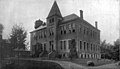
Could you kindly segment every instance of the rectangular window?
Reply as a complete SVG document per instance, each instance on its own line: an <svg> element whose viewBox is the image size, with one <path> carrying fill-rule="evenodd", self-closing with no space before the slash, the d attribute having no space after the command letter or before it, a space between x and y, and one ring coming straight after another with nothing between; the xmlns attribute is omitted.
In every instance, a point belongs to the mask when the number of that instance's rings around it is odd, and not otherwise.
<svg viewBox="0 0 120 69"><path fill-rule="evenodd" d="M54 22L54 18L52 18L52 22Z"/></svg>
<svg viewBox="0 0 120 69"><path fill-rule="evenodd" d="M98 51L98 45L96 45L96 51Z"/></svg>
<svg viewBox="0 0 120 69"><path fill-rule="evenodd" d="M72 26L72 32L75 32L75 23L73 23Z"/></svg>
<svg viewBox="0 0 120 69"><path fill-rule="evenodd" d="M62 41L60 41L60 47L62 51Z"/></svg>
<svg viewBox="0 0 120 69"><path fill-rule="evenodd" d="M92 36L92 29L91 31L91 38Z"/></svg>
<svg viewBox="0 0 120 69"><path fill-rule="evenodd" d="M51 23L51 19L49 19L49 23Z"/></svg>
<svg viewBox="0 0 120 69"><path fill-rule="evenodd" d="M64 41L64 49L66 49L66 41Z"/></svg>
<svg viewBox="0 0 120 69"><path fill-rule="evenodd" d="M75 23L74 24L73 22L72 27L75 28Z"/></svg>
<svg viewBox="0 0 120 69"><path fill-rule="evenodd" d="M54 35L54 28L52 28L52 32L51 30L52 35Z"/></svg>
<svg viewBox="0 0 120 69"><path fill-rule="evenodd" d="M68 25L69 33L73 32L72 31L71 24Z"/></svg>
<svg viewBox="0 0 120 69"><path fill-rule="evenodd" d="M82 41L80 41L80 49L82 49Z"/></svg>
<svg viewBox="0 0 120 69"><path fill-rule="evenodd" d="M54 41L52 40L53 41L49 41L50 47L50 51L53 51L54 49Z"/></svg>
<svg viewBox="0 0 120 69"><path fill-rule="evenodd" d="M95 51L95 43L93 46L93 50Z"/></svg>
<svg viewBox="0 0 120 69"><path fill-rule="evenodd" d="M89 34L88 29L87 27L87 36Z"/></svg>
<svg viewBox="0 0 120 69"><path fill-rule="evenodd" d="M86 48L86 42L84 42L84 51Z"/></svg>
<svg viewBox="0 0 120 69"><path fill-rule="evenodd" d="M87 42L87 51L89 48L89 44Z"/></svg>
<svg viewBox="0 0 120 69"><path fill-rule="evenodd" d="M79 31L81 34L81 25L79 25Z"/></svg>
<svg viewBox="0 0 120 69"><path fill-rule="evenodd" d="M84 27L84 36L86 33L86 29Z"/></svg>
<svg viewBox="0 0 120 69"><path fill-rule="evenodd" d="M92 50L92 43L91 45L91 52Z"/></svg>
<svg viewBox="0 0 120 69"><path fill-rule="evenodd" d="M43 32L41 32L41 39L43 36Z"/></svg>
<svg viewBox="0 0 120 69"><path fill-rule="evenodd" d="M51 36L51 29L49 27L49 36Z"/></svg>
<svg viewBox="0 0 120 69"><path fill-rule="evenodd" d="M41 37L41 31L39 34L39 40Z"/></svg>
<svg viewBox="0 0 120 69"><path fill-rule="evenodd" d="M63 30L61 25L60 27L60 32L61 36L63 34Z"/></svg>
<svg viewBox="0 0 120 69"><path fill-rule="evenodd" d="M71 24L67 25L69 26L69 29L71 29Z"/></svg>
<svg viewBox="0 0 120 69"><path fill-rule="evenodd" d="M66 34L66 25L63 26L64 34Z"/></svg>
<svg viewBox="0 0 120 69"><path fill-rule="evenodd" d="M54 35L54 28L49 28L49 34L50 36Z"/></svg>
<svg viewBox="0 0 120 69"><path fill-rule="evenodd" d="M46 38L46 31L44 31L44 38Z"/></svg>
<svg viewBox="0 0 120 69"><path fill-rule="evenodd" d="M46 50L46 43L44 43L44 50Z"/></svg>

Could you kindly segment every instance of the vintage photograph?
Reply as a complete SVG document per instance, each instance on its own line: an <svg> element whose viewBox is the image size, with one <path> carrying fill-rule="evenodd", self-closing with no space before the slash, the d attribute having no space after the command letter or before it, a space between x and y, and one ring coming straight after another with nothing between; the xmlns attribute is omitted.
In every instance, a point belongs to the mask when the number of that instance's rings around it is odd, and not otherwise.
<svg viewBox="0 0 120 69"><path fill-rule="evenodd" d="M120 1L118 0L0 0L0 69L120 69Z"/></svg>

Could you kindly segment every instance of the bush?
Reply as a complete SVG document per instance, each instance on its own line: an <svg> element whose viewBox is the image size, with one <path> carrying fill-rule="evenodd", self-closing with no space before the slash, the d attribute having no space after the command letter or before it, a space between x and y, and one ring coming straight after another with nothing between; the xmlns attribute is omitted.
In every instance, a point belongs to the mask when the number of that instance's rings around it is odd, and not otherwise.
<svg viewBox="0 0 120 69"><path fill-rule="evenodd" d="M120 60L119 63L118 61L116 65L119 66L120 66Z"/></svg>
<svg viewBox="0 0 120 69"><path fill-rule="evenodd" d="M87 61L87 65L90 66L94 66L95 65L93 61Z"/></svg>
<svg viewBox="0 0 120 69"><path fill-rule="evenodd" d="M62 57L62 55L61 54L57 54L56 57L57 58L61 59Z"/></svg>

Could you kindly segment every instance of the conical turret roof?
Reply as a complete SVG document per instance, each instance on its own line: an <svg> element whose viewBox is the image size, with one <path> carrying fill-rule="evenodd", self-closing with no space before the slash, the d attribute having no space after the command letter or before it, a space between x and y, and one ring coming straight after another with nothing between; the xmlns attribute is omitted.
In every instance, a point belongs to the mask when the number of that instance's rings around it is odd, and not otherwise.
<svg viewBox="0 0 120 69"><path fill-rule="evenodd" d="M61 13L57 4L56 1L55 1L51 9L47 18L51 16L56 15L62 17Z"/></svg>

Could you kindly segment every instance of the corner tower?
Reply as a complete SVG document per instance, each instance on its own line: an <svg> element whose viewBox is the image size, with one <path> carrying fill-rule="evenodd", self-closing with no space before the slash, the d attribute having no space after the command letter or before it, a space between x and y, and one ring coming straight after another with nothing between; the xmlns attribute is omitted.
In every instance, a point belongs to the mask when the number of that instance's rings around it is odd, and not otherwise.
<svg viewBox="0 0 120 69"><path fill-rule="evenodd" d="M54 3L47 17L47 23L48 37L48 41L49 39L48 43L49 47L49 51L55 50L58 51L57 45L58 46L57 44L59 43L57 43L58 41L57 37L58 39L57 32L58 28L58 24L63 18L60 11L56 1L54 1Z"/></svg>

